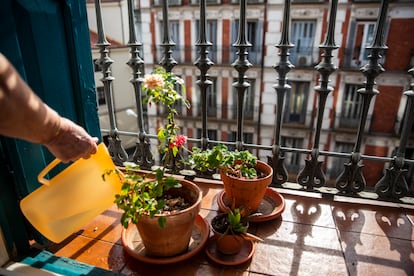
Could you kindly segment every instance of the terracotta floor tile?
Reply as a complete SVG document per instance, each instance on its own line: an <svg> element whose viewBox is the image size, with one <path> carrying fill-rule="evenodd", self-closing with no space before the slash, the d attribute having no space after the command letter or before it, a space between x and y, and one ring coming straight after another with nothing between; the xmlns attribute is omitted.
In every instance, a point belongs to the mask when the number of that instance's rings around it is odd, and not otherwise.
<svg viewBox="0 0 414 276"><path fill-rule="evenodd" d="M361 233L341 232L340 234L347 265L351 275L385 275L383 276L413 275L414 271L414 245L413 241L392 238L388 238L383 236L373 235Z"/></svg>
<svg viewBox="0 0 414 276"><path fill-rule="evenodd" d="M126 262L124 256L123 251L123 247L117 244L115 244L88 238L80 235L73 239L70 243L64 247L56 251L49 250L57 256L62 256L66 257L95 266L105 269L115 271L120 271L124 266Z"/></svg>
<svg viewBox="0 0 414 276"><path fill-rule="evenodd" d="M87 224L79 231L61 243L45 248L59 256L64 256L102 268L121 272L126 275L222 275L226 276L239 275L247 276L280 275L332 275L336 276L349 275L384 275L389 276L414 275L414 210L383 207L352 203L334 202L319 198L288 194L282 194L286 202L286 209L280 218L265 222L251 223L249 231L265 240L256 244L256 250L251 260L235 267L216 264L208 258L204 250L187 260L175 264L165 265L153 265L138 261L128 255L123 249L121 241L122 227L119 222L120 212L115 205ZM203 200L200 214L210 225L211 219L218 213L217 196L222 190L222 185L201 183L200 186L203 192Z"/></svg>
<svg viewBox="0 0 414 276"><path fill-rule="evenodd" d="M257 249L253 257L251 268L251 272L273 275L346 275L346 268L336 230L331 228L293 223L283 221L282 223L275 221L261 226L257 234L266 240L257 244ZM335 264L334 266L326 265L321 265L321 259L326 264Z"/></svg>
<svg viewBox="0 0 414 276"><path fill-rule="evenodd" d="M81 230L81 234L88 237L110 242L115 243L121 244L121 235L123 228L120 222L120 218L122 214L120 210L114 204L111 208L105 211L83 227Z"/></svg>
<svg viewBox="0 0 414 276"><path fill-rule="evenodd" d="M134 259L126 255L127 260L127 264L121 272L126 275L159 275L161 276L166 275L170 276L178 275L176 276L209 275L220 275L221 268L217 268L209 265L197 262L194 258L180 262L172 264L157 265L145 263Z"/></svg>
<svg viewBox="0 0 414 276"><path fill-rule="evenodd" d="M198 186L202 189L203 195L203 201L201 207L205 209L216 210L218 210L217 198L217 194L222 191L223 187L222 185L214 184L209 185L203 184Z"/></svg>
<svg viewBox="0 0 414 276"><path fill-rule="evenodd" d="M248 276L253 275L249 272L241 269L234 268L231 268L225 267L220 275L221 276Z"/></svg>
<svg viewBox="0 0 414 276"><path fill-rule="evenodd" d="M285 195L281 194L285 199L286 206L285 210L282 215L284 221L289 221L293 222L334 228L335 226L334 221L332 217L332 212L331 208L330 203L325 201L321 199L299 197L285 194Z"/></svg>
<svg viewBox="0 0 414 276"><path fill-rule="evenodd" d="M336 202L332 204L333 206L333 216L337 226L340 231L358 232L391 237L410 240L414 238L413 225L405 214L401 209L377 206L363 205L359 204L341 203Z"/></svg>

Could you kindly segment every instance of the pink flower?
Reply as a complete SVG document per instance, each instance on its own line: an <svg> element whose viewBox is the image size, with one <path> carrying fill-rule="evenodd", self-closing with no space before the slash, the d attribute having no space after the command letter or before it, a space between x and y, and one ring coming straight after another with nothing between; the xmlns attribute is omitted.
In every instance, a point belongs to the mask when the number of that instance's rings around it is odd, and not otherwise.
<svg viewBox="0 0 414 276"><path fill-rule="evenodd" d="M177 147L178 148L183 146L183 145L187 143L187 136L183 135L177 135L177 136L171 139L169 146L171 148Z"/></svg>
<svg viewBox="0 0 414 276"><path fill-rule="evenodd" d="M144 80L144 86L149 89L154 89L159 88L164 86L164 80L162 75L160 74L151 74L149 75L145 75Z"/></svg>
<svg viewBox="0 0 414 276"><path fill-rule="evenodd" d="M187 136L183 135L179 135L175 137L177 138L175 139L177 147L180 147L187 143Z"/></svg>

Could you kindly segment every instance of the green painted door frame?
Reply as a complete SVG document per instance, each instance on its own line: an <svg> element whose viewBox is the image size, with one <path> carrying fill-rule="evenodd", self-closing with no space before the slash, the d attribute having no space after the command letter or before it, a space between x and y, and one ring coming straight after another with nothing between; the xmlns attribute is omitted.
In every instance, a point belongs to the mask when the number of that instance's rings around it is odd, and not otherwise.
<svg viewBox="0 0 414 276"><path fill-rule="evenodd" d="M63 116L72 120L83 126L93 136L101 137L97 110L93 67L85 0L2 0L0 11L0 50L13 64L37 95ZM28 239L33 238L41 242L43 237L34 231L21 214L18 205L20 199L38 187L37 174L54 158L44 147L19 140L0 137L0 161L2 165L0 172L0 186L2 198L0 205L0 224L5 236L9 252L15 248L19 251L28 250Z"/></svg>

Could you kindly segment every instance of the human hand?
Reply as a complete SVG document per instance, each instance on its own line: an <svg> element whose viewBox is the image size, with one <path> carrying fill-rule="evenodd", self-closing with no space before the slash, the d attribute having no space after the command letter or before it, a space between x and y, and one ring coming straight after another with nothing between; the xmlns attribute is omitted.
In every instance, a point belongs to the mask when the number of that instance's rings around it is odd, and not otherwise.
<svg viewBox="0 0 414 276"><path fill-rule="evenodd" d="M55 157L59 159L64 163L71 161L75 161L81 158L88 159L91 155L96 153L97 147L98 137L92 137L81 127L70 120L65 118L61 118L60 128L57 134L48 142L44 144Z"/></svg>

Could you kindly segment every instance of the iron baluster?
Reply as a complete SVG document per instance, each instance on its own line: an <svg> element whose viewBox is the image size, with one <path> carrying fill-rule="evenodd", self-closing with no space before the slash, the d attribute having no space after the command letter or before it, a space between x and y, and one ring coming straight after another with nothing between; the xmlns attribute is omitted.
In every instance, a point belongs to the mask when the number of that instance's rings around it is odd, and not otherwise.
<svg viewBox="0 0 414 276"><path fill-rule="evenodd" d="M163 39L160 45L163 49L163 55L161 61L158 63L168 72L172 72L172 70L177 64L177 62L172 55L173 52L172 49L176 44L170 37L169 28L168 8L169 8L168 4L168 0L163 0L162 12L163 16ZM166 153L161 157L163 165L172 173L177 173L185 167L180 161L182 157L180 151L175 155L173 154L172 149L169 149L167 153Z"/></svg>
<svg viewBox="0 0 414 276"><path fill-rule="evenodd" d="M171 72L173 68L177 63L177 61L173 58L172 53L173 53L172 48L176 45L174 41L171 40L169 32L168 6L168 2L167 0L163 0L162 15L163 13L163 40L160 46L162 46L164 50L162 59L161 60L159 64L163 66L167 72Z"/></svg>
<svg viewBox="0 0 414 276"><path fill-rule="evenodd" d="M361 159L361 155L360 150L368 112L372 98L380 92L375 87L375 80L378 75L385 71L385 70L379 62L382 52L387 49L384 40L384 29L388 5L388 0L383 0L380 10L380 15L377 21L375 35L374 39L371 45L365 49L372 51L368 57L369 60L367 64L360 69L366 78L365 86L356 92L361 94L363 107L358 129L357 139L349 162L344 164L345 168L344 170L337 179L336 185L337 189L343 192L350 192L357 193L363 191L366 185L366 182L362 172L363 165Z"/></svg>
<svg viewBox="0 0 414 276"><path fill-rule="evenodd" d="M326 181L325 175L322 169L322 163L324 162L318 160L319 154L319 146L322 123L325 106L328 94L333 91L333 87L329 86L329 77L337 68L332 61L332 51L338 48L334 41L335 25L338 0L332 0L331 2L328 27L326 38L324 44L318 47L323 51L321 62L314 68L320 73L319 85L315 87L315 91L319 94L319 98L317 122L313 146L310 159L305 160L305 168L300 171L297 180L300 185L307 186L307 190L311 190L315 187L320 187L324 185Z"/></svg>
<svg viewBox="0 0 414 276"><path fill-rule="evenodd" d="M118 134L118 130L116 124L114 107L113 100L112 82L114 79L112 75L111 69L111 65L114 61L109 57L109 51L110 43L106 40L102 18L101 9L101 5L100 0L95 0L95 4L97 23L98 40L96 45L99 49L100 53L100 58L96 60L96 64L101 68L103 76L101 80L104 86L104 90L105 96L107 102L110 125L109 138L109 142L108 149L112 158L117 165L122 165L124 161L128 160L128 155L122 145Z"/></svg>
<svg viewBox="0 0 414 276"><path fill-rule="evenodd" d="M408 185L405 176L408 170L403 168L405 164L405 154L408 138L413 125L414 117L414 80L413 80L410 86L410 89L403 93L407 96L407 103L405 111L405 117L401 135L400 144L396 155L390 163L390 167L386 169L386 173L375 186L375 192L381 197L385 197L398 199L407 195L408 191ZM414 78L414 67L407 72Z"/></svg>
<svg viewBox="0 0 414 276"><path fill-rule="evenodd" d="M244 98L246 90L250 87L250 83L246 81L245 73L252 65L247 58L248 54L247 49L253 45L248 42L246 32L247 31L246 26L247 25L246 16L247 0L240 0L240 15L238 33L238 37L236 42L232 45L238 49L237 54L237 59L231 64L238 72L238 80L231 85L236 88L237 92L237 128L236 149L241 150L243 147L243 108Z"/></svg>
<svg viewBox="0 0 414 276"><path fill-rule="evenodd" d="M130 81L134 88L137 110L138 114L137 115L138 133L136 145L132 160L142 168L149 169L153 166L155 162L151 152L150 143L149 139L144 128L144 120L142 100L142 87L143 81L141 69L144 63L144 62L140 56L139 48L143 45L137 41L134 20L134 0L128 0L128 9L129 31L129 40L128 45L130 48L130 58L127 64L132 68L132 77Z"/></svg>
<svg viewBox="0 0 414 276"><path fill-rule="evenodd" d="M268 163L272 166L274 171L273 178L273 183L280 185L284 183L288 180L288 172L285 166L284 161L285 157L281 151L281 128L283 121L283 115L286 92L290 90L290 86L287 82L286 76L294 66L289 60L289 49L295 46L289 41L290 25L290 0L285 0L282 33L280 42L276 47L280 49L279 53L280 59L278 64L273 67L277 72L279 76L277 84L272 86L275 88L277 95L277 113L275 133L275 142L272 148L272 152L273 156L268 156Z"/></svg>
<svg viewBox="0 0 414 276"><path fill-rule="evenodd" d="M199 38L195 45L200 49L199 51L200 57L196 60L195 65L200 69L200 78L196 82L200 89L201 96L202 118L202 123L201 146L202 150L206 150L208 145L207 118L207 89L212 85L212 81L208 79L208 70L215 64L208 58L208 48L212 46L211 42L207 41L206 34L206 0L200 0L200 7Z"/></svg>

